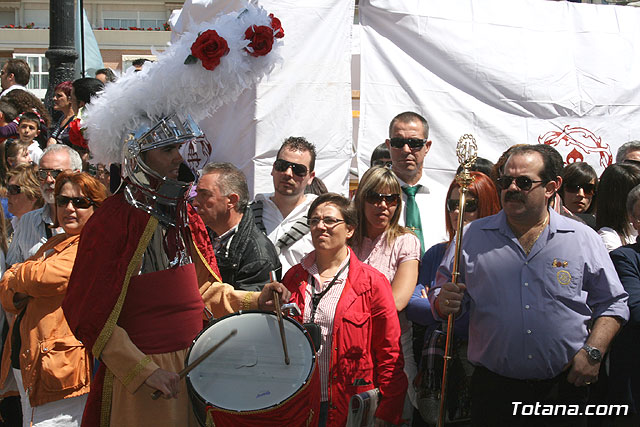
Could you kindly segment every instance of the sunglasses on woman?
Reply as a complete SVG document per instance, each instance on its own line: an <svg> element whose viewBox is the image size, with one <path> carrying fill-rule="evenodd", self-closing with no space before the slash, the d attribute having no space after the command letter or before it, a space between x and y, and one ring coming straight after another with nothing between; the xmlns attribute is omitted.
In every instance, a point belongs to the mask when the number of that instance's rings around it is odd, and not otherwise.
<svg viewBox="0 0 640 427"><path fill-rule="evenodd" d="M56 197L56 205L59 207L67 207L70 201L74 207L74 208L79 209L87 209L92 206L94 206L94 202L90 199L86 197L69 197L60 195Z"/></svg>
<svg viewBox="0 0 640 427"><path fill-rule="evenodd" d="M282 159L277 159L273 165L274 169L279 172L284 172L290 168L292 168L292 172L296 175L300 177L306 176L308 172L308 168L304 165L287 161Z"/></svg>
<svg viewBox="0 0 640 427"><path fill-rule="evenodd" d="M532 180L528 177L524 176L513 177L504 175L497 180L498 185L500 189L504 190L508 189L513 181L515 180L516 185L520 190L527 191L531 189L534 183L541 183L545 181L541 180Z"/></svg>
<svg viewBox="0 0 640 427"><path fill-rule="evenodd" d="M384 194L372 192L368 192L365 198L366 202L374 205L378 205L384 201L388 207L396 206L400 199L400 194Z"/></svg>
<svg viewBox="0 0 640 427"><path fill-rule="evenodd" d="M588 184L581 184L573 185L565 184L564 186L564 190L573 193L578 193L581 188L583 189L585 195L588 196L592 196L595 192L595 184L590 183Z"/></svg>
<svg viewBox="0 0 640 427"><path fill-rule="evenodd" d="M390 139L390 144L392 148L403 149L404 145L408 145L412 149L417 150L422 148L426 143L428 139L410 138L403 138L395 137Z"/></svg>
<svg viewBox="0 0 640 427"><path fill-rule="evenodd" d="M13 184L9 184L7 187L8 194L11 195L17 195L21 193L21 187L18 185Z"/></svg>
<svg viewBox="0 0 640 427"><path fill-rule="evenodd" d="M465 211L471 213L476 211L478 206L476 199L469 199L465 201L464 209ZM452 212L459 209L459 203L460 203L459 199L448 199L447 202L447 208L449 212Z"/></svg>

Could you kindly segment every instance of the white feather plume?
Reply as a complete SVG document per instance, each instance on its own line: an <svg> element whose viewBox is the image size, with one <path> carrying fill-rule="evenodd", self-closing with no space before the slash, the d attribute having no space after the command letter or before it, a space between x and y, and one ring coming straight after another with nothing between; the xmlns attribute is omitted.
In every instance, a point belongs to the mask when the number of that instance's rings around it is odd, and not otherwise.
<svg viewBox="0 0 640 427"><path fill-rule="evenodd" d="M157 120L171 113L189 114L197 122L209 116L223 105L234 101L245 89L254 85L281 60L278 50L283 42L275 37L272 51L265 56L255 57L249 55L245 49L249 43L245 38L245 32L250 26L271 25L271 19L262 7L246 4L243 10L218 16L211 22L204 22L193 25L165 51L159 55L156 63L146 63L141 72L127 72L116 82L107 86L104 91L87 106L84 124L93 162L107 164L120 162L124 139L144 122ZM212 71L205 69L200 60L191 64L184 64L185 59L191 54L191 47L198 35L210 29L214 30L228 42L229 53L222 57L218 66Z"/></svg>

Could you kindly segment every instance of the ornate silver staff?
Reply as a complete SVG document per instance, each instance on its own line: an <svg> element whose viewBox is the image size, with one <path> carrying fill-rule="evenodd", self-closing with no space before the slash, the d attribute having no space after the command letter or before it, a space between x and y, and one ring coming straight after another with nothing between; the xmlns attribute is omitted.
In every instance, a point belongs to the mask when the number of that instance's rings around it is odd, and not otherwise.
<svg viewBox="0 0 640 427"><path fill-rule="evenodd" d="M456 151L459 163L462 169L456 176L456 181L459 187L459 212L456 232L454 261L451 282L457 284L459 273L459 268L461 252L461 247L464 218L464 209L469 186L473 183L473 178L470 173L470 169L477 159L477 146L475 138L470 134L465 134L458 140ZM447 321L447 332L445 348L443 371L443 375L441 387L441 395L438 420L438 427L444 427L444 423L446 411L446 392L448 367L451 356L453 342L454 314L449 314Z"/></svg>

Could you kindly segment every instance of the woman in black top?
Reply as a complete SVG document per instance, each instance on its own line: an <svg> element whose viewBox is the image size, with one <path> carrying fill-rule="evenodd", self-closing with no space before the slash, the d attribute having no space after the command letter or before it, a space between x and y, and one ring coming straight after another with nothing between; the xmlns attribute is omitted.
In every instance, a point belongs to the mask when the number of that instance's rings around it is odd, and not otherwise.
<svg viewBox="0 0 640 427"><path fill-rule="evenodd" d="M62 112L62 115L53 129L47 145L50 145L58 143L63 143L67 145L71 144L69 140L69 125L75 117L75 113L72 106L71 99L72 81L66 81L57 85L54 91L53 109Z"/></svg>

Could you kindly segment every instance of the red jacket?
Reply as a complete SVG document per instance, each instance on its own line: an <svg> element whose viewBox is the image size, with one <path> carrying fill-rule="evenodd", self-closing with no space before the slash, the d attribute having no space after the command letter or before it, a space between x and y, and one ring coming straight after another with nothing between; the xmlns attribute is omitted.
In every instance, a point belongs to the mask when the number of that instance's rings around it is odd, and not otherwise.
<svg viewBox="0 0 640 427"><path fill-rule="evenodd" d="M329 412L327 426L344 426L347 418L349 400L354 395L378 387L381 393L381 399L376 413L377 417L394 424L401 424L401 416L408 383L403 370L404 365L400 343L401 332L398 317L389 282L380 272L358 260L354 253L350 251L350 268L345 287L336 308L332 336L331 361L329 379ZM304 291L307 284L308 274L299 263L289 270L282 281L292 294L290 302L296 302L304 315L305 310L304 299ZM363 379L367 385L353 386L355 379Z"/></svg>

